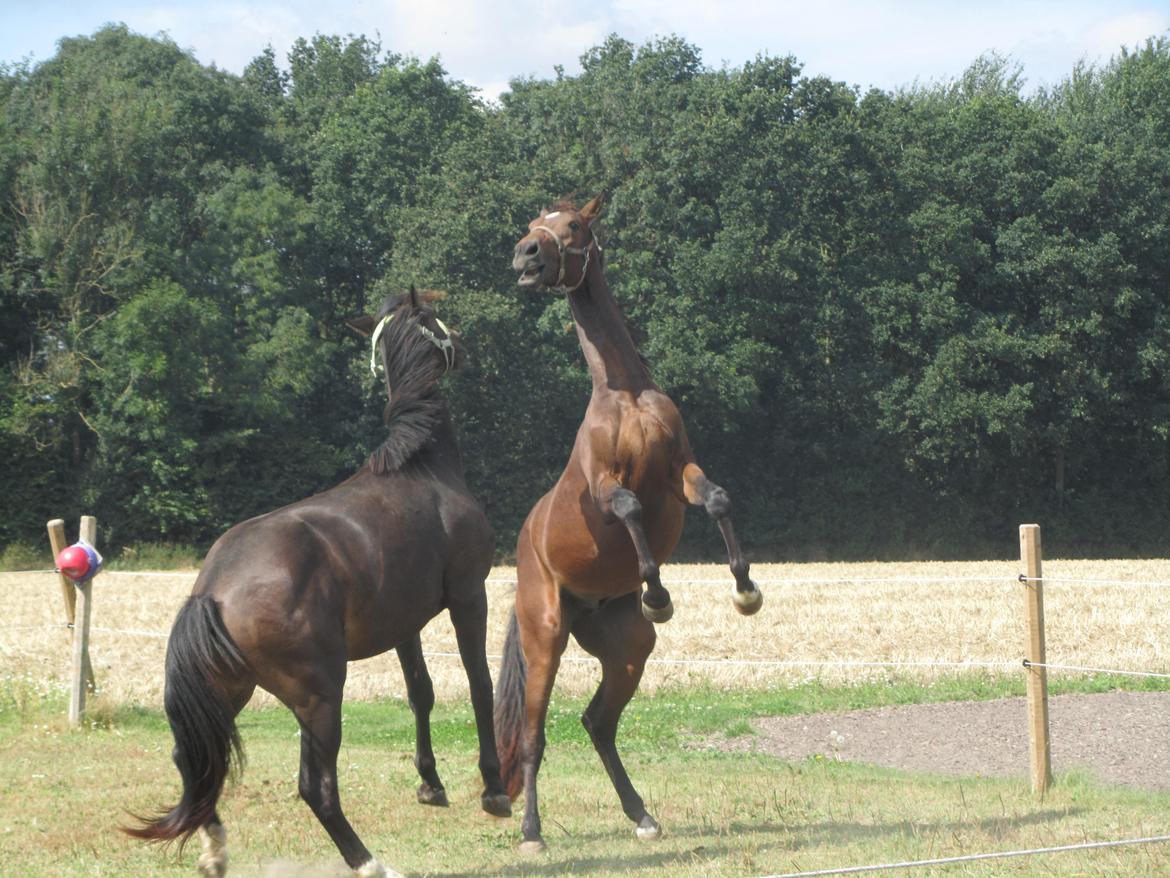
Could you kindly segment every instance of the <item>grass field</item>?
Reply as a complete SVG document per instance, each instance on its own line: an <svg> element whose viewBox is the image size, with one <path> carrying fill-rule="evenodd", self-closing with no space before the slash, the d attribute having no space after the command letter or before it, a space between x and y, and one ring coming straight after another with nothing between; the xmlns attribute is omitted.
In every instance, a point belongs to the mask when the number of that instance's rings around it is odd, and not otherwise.
<svg viewBox="0 0 1170 878"><path fill-rule="evenodd" d="M637 843L577 719L597 676L591 665L570 663L562 670L550 715L548 755L542 773L542 809L550 852L529 860L517 854L518 820L496 821L479 813L474 737L463 679L445 616L435 621L423 636L442 703L436 714L436 750L453 805L443 812L415 805L412 725L395 659L378 659L353 665L340 766L343 802L355 827L382 860L413 876L528 875L751 876L1170 833L1170 795L1105 788L1066 774L1042 803L1031 795L1026 781L940 778L814 759L794 764L761 755L728 754L702 745L712 736L743 734L753 716L941 699L981 698L1022 692L1023 605L1016 561L971 564L855 565L760 565L753 568L767 595L760 615L744 620L730 608L730 578L723 567L671 566L669 578L720 581L674 585L675 619L659 629L658 659L723 659L722 664L654 664L622 724L618 740L631 774L667 833L658 843ZM126 811L147 812L172 803L177 793L169 732L159 710L164 634L194 575L104 575L96 582L92 654L101 690L86 730L68 730L63 720L68 654L59 587L51 574L0 576L0 876L194 875L194 848L181 855L135 844L114 831ZM261 704L240 717L249 768L224 801L235 875L344 876L328 838L296 796L297 730L289 713ZM1050 562L1046 562L1049 661L1106 668L1164 671L1167 636L1163 589L1062 583L1057 579L1170 580L1170 562ZM1170 872L1170 847L1155 845L913 870L911 875L1164 875ZM500 649L511 570L493 572L490 653ZM1134 681L1085 675L1053 675L1054 687L1087 690ZM814 664L836 662L955 662L944 667ZM735 664L739 660L812 662L778 667Z"/></svg>

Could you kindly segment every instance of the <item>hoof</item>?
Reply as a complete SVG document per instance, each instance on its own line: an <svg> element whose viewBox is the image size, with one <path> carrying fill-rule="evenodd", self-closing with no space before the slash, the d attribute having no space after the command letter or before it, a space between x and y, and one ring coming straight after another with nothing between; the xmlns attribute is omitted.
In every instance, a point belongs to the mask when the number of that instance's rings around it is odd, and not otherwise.
<svg viewBox="0 0 1170 878"><path fill-rule="evenodd" d="M401 874L393 870L385 867L375 859L371 859L356 870L354 874L359 878L405 878Z"/></svg>
<svg viewBox="0 0 1170 878"><path fill-rule="evenodd" d="M506 818L512 815L511 799L506 793L494 794L488 794L486 793L481 796L481 802L483 810L490 815L502 818Z"/></svg>
<svg viewBox="0 0 1170 878"><path fill-rule="evenodd" d="M202 878L222 878L227 874L228 858L226 848L226 830L222 825L213 823L200 828L199 833L202 850L197 862L197 871Z"/></svg>
<svg viewBox="0 0 1170 878"><path fill-rule="evenodd" d="M754 615L762 607L763 597L762 593L755 583L751 583L751 590L742 592L737 589L733 591L733 600L736 610L741 614L747 616Z"/></svg>
<svg viewBox="0 0 1170 878"><path fill-rule="evenodd" d="M651 607L643 600L641 604L642 613L647 620L657 624L665 623L673 617L674 610L672 601L668 601L663 607L657 608Z"/></svg>
<svg viewBox="0 0 1170 878"><path fill-rule="evenodd" d="M662 833L659 824L649 815L645 815L639 823L635 830L636 837L641 840L656 840L660 838Z"/></svg>
<svg viewBox="0 0 1170 878"><path fill-rule="evenodd" d="M424 783L419 786L417 793L417 800L420 804L441 807L447 807L449 804L444 788L440 787L433 787L426 783Z"/></svg>
<svg viewBox="0 0 1170 878"><path fill-rule="evenodd" d="M527 840L522 841L519 846L519 852L524 855L534 855L542 853L546 851L547 847L543 840L539 839Z"/></svg>

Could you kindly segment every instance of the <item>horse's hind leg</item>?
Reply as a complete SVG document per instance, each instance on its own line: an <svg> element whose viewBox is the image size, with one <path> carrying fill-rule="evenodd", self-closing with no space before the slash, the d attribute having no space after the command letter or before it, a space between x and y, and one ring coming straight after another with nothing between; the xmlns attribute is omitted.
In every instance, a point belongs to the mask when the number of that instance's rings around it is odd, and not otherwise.
<svg viewBox="0 0 1170 878"><path fill-rule="evenodd" d="M601 661L603 673L599 688L582 716L582 721L619 797L624 812L636 825L636 835L643 839L659 838L660 826L646 810L644 801L634 788L616 749L616 731L621 714L635 692L648 657L656 640L654 626L645 619L636 605L636 596L631 594L608 602L596 611L578 617L573 626L572 633L583 648Z"/></svg>
<svg viewBox="0 0 1170 878"><path fill-rule="evenodd" d="M301 761L298 791L333 840L346 863L362 878L399 878L398 873L388 870L375 860L354 831L341 809L337 777L337 760L341 739L341 698L346 668L343 662L333 674L320 668L315 676L308 672L299 681L300 687L293 697L281 696L299 721L301 733Z"/></svg>
<svg viewBox="0 0 1170 878"><path fill-rule="evenodd" d="M201 848L201 853L197 862L198 873L205 878L224 878L227 872L229 859L227 849L227 832L217 810L213 812L211 821L200 828L198 832ZM239 713L251 698L255 688L255 683L245 683L238 687L230 696L235 714Z"/></svg>
<svg viewBox="0 0 1170 878"><path fill-rule="evenodd" d="M422 652L420 637L416 634L412 640L396 649L403 673L410 705L415 717L415 732L416 742L415 765L422 781L417 791L417 799L422 804L444 807L448 805L447 795L437 773L431 738L430 714L434 704L434 690Z"/></svg>
<svg viewBox="0 0 1170 878"><path fill-rule="evenodd" d="M752 615L762 607L762 593L749 576L749 564L741 551L730 520L731 500L726 491L709 480L698 465L692 461L683 468L684 493L690 504L703 506L720 529L727 548L730 568L735 578L735 589L733 599L736 608L742 615Z"/></svg>
<svg viewBox="0 0 1170 878"><path fill-rule="evenodd" d="M472 597L467 600L451 600L449 611L455 631L461 659L467 675L476 723L479 749L479 767L484 784L481 802L483 810L493 816L506 817L511 815L511 801L505 791L500 775L500 761L497 749L493 717L494 702L492 681L486 655L487 599L481 582L478 587L470 590Z"/></svg>
<svg viewBox="0 0 1170 878"><path fill-rule="evenodd" d="M227 871L228 860L226 840L226 831L217 811L213 816L212 821L200 828L198 833L202 850L197 862L197 869L200 875L206 878L223 878Z"/></svg>

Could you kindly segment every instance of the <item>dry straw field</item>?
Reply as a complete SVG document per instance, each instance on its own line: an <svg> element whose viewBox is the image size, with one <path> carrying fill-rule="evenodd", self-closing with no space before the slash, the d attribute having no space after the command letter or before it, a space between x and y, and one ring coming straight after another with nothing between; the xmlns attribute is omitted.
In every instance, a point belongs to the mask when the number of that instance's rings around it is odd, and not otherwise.
<svg viewBox="0 0 1170 878"><path fill-rule="evenodd" d="M676 605L675 619L658 628L658 644L644 678L643 690L706 681L718 686L759 688L812 680L834 683L891 678L928 681L939 675L967 671L1017 675L1025 651L1024 588L1017 582L1018 560L973 563L761 564L752 568L765 593L764 609L752 619L737 616L730 601L731 577L721 565L669 565L663 573ZM1164 610L1170 561L1052 561L1044 562L1049 663L1138 671L1167 671L1170 617ZM114 702L161 706L166 633L196 574L104 572L95 582L91 655L102 696ZM41 686L66 685L69 672L69 633L63 624L63 601L57 577L51 573L0 573L0 677L24 678ZM439 698L460 699L468 692L446 614L435 619L423 634ZM346 693L350 700L405 696L394 653L352 664ZM500 653L515 571L504 567L493 570L488 586L491 613L488 652ZM593 690L597 666L572 645L557 681L561 692L578 694ZM1148 584L1090 584L1069 581L1086 579Z"/></svg>

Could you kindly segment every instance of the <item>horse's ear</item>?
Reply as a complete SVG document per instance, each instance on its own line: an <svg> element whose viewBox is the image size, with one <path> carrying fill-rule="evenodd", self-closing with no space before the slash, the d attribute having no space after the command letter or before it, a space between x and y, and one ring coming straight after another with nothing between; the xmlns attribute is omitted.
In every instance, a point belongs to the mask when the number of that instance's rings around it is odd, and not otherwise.
<svg viewBox="0 0 1170 878"><path fill-rule="evenodd" d="M604 196L598 195L588 202L580 211L580 216L587 222L592 223L602 212L604 204Z"/></svg>
<svg viewBox="0 0 1170 878"><path fill-rule="evenodd" d="M426 289L417 292L417 301L424 304L428 304L445 299L448 294L445 290L433 289Z"/></svg>
<svg viewBox="0 0 1170 878"><path fill-rule="evenodd" d="M346 319L345 322L348 327L361 336L367 338L372 335L376 322L374 317L367 315L363 315Z"/></svg>
<svg viewBox="0 0 1170 878"><path fill-rule="evenodd" d="M409 294L412 307L417 308L419 307L419 300L417 292L415 286L412 284L409 290Z"/></svg>

